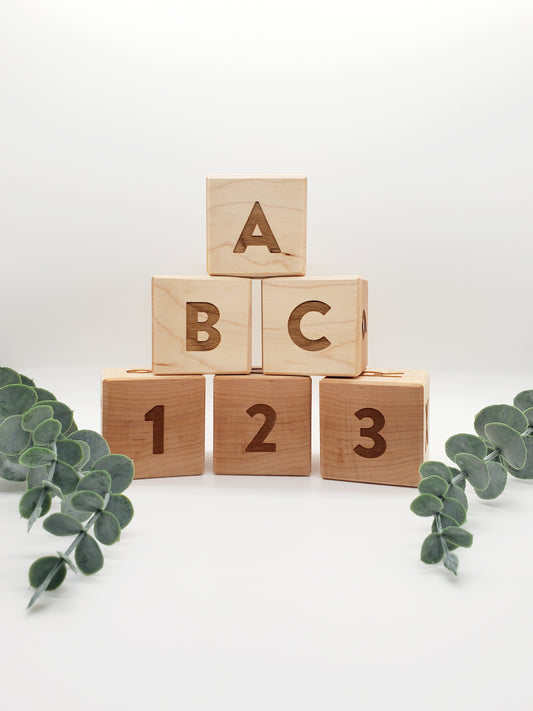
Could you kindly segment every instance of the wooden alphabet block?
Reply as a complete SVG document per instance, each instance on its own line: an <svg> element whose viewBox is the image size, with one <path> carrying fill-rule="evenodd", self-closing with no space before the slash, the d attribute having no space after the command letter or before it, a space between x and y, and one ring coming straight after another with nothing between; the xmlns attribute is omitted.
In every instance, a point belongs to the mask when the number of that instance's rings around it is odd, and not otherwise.
<svg viewBox="0 0 533 711"><path fill-rule="evenodd" d="M209 274L258 277L280 275L305 275L306 253L307 178L303 176L217 176L207 178L207 270Z"/></svg>
<svg viewBox="0 0 533 711"><path fill-rule="evenodd" d="M303 376L268 376L258 373L242 376L217 375L214 379L214 428L213 469L215 474L278 475L308 475L311 470L311 378Z"/></svg>
<svg viewBox="0 0 533 711"><path fill-rule="evenodd" d="M420 478L418 468L426 457L428 441L428 415L429 375L427 371L418 370L373 372L367 371L357 378L323 378L320 383L320 415L321 473L323 478L331 479L417 487Z"/></svg>
<svg viewBox="0 0 533 711"><path fill-rule="evenodd" d="M163 477L202 474L204 470L205 430L205 379L202 375L188 376L156 376L148 370L105 369L102 375L102 431L111 448L111 452L125 454L134 460L136 478Z"/></svg>
<svg viewBox="0 0 533 711"><path fill-rule="evenodd" d="M368 281L356 276L350 277L316 278L304 277L264 279L262 283L262 294L263 322L262 327L263 349L263 371L269 374L296 374L344 376L353 377L359 375L366 367L368 356Z"/></svg>
<svg viewBox="0 0 533 711"><path fill-rule="evenodd" d="M152 371L158 374L250 373L251 368L251 280L227 277L198 277L154 276L152 282Z"/></svg>

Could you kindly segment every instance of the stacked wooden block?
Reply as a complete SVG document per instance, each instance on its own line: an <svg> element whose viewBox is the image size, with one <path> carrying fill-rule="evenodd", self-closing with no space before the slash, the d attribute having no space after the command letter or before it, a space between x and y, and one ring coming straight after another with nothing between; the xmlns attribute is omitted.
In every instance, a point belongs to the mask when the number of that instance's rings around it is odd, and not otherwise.
<svg viewBox="0 0 533 711"><path fill-rule="evenodd" d="M214 374L214 423L213 468L215 474L308 475L311 470L311 375L325 375L320 384L321 470L323 478L416 486L419 480L418 469L427 449L428 375L426 371L365 371L368 358L368 281L358 276L310 278L306 276L307 179L303 176L240 176L207 178L207 262L209 277L155 276L152 283L152 371L108 370L103 373L103 432L112 450L134 458L137 478L200 474L204 472L205 424L205 374ZM252 278L262 279L262 368L252 368Z"/></svg>

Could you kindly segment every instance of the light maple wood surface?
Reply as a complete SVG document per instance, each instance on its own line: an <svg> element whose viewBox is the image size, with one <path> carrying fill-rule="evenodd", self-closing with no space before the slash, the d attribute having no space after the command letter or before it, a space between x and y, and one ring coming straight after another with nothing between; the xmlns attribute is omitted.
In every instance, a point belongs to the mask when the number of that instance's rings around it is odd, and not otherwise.
<svg viewBox="0 0 533 711"><path fill-rule="evenodd" d="M388 371L369 371L356 378L325 378L320 381L320 450L322 478L417 487L420 478L418 470L426 455L428 442L429 390L429 373L423 370Z"/></svg>
<svg viewBox="0 0 533 711"><path fill-rule="evenodd" d="M207 270L209 274L258 277L280 275L304 275L306 267L307 179L303 176L213 176L207 178L206 192L207 212ZM243 239L248 241L247 247L241 243ZM240 239L240 251L236 251ZM278 249L271 251L274 244Z"/></svg>
<svg viewBox="0 0 533 711"><path fill-rule="evenodd" d="M359 276L333 277L305 277L263 279L262 284L262 321L263 371L270 374L297 374L346 376L353 377L359 375L367 365L368 355L368 282ZM291 313L308 302L314 302L314 308L290 323ZM302 338L317 343L321 350L307 350L296 342ZM315 347L308 343L307 347Z"/></svg>
<svg viewBox="0 0 533 711"><path fill-rule="evenodd" d="M152 370L156 374L248 373L251 369L251 316L252 296L250 279L222 277L154 276L152 282ZM206 332L202 331L200 322L210 318L209 314L200 308L198 313L191 313L190 309L193 304L206 304L206 309L212 312L218 311L219 317ZM214 348L207 350L192 349L218 333L219 342ZM188 328L197 323L197 330L193 335L197 340L196 345L188 336Z"/></svg>
<svg viewBox="0 0 533 711"><path fill-rule="evenodd" d="M303 376L269 376L258 373L242 376L217 375L214 379L214 426L213 469L215 474L268 475L309 475L311 470L311 378Z"/></svg>
<svg viewBox="0 0 533 711"><path fill-rule="evenodd" d="M157 376L148 371L117 369L105 369L102 374L102 432L113 453L122 453L133 459L135 467L135 478L164 477L202 474L204 470L205 446L205 378L200 375L172 376Z"/></svg>

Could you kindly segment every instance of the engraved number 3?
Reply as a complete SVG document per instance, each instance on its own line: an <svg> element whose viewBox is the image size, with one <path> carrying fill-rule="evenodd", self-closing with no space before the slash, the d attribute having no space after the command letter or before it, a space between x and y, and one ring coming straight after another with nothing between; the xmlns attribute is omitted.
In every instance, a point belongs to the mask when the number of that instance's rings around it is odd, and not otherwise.
<svg viewBox="0 0 533 711"><path fill-rule="evenodd" d="M371 447L365 447L359 444L354 448L355 453L365 458L376 458L384 454L386 450L386 440L378 433L385 427L385 420L384 416L379 410L372 408L362 408L355 413L356 417L361 420L365 418L370 418L373 422L372 427L360 427L360 435L371 439L375 444Z"/></svg>

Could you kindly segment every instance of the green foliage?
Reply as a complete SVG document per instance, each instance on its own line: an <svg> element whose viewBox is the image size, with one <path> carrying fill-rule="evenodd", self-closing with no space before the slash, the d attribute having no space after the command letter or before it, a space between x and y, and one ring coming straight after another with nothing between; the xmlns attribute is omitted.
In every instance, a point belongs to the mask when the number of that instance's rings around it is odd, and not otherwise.
<svg viewBox="0 0 533 711"><path fill-rule="evenodd" d="M467 480L481 499L489 500L497 497L504 491L507 481L507 474L523 479L533 479L533 389L519 393L515 398L513 406L503 404L485 407L475 417L474 428L478 436L467 434L458 434L449 438L445 445L446 455L458 466L450 467L443 463L434 461L424 462L420 467L419 495L411 503L411 511L420 516L433 516L431 533L423 542L421 550L421 561L432 565L440 562L456 576L459 562L457 555L451 551L459 547L471 547L473 536L461 526L466 522L468 506L465 485Z"/></svg>
<svg viewBox="0 0 533 711"><path fill-rule="evenodd" d="M9 368L0 367L0 477L11 481L25 482L27 487L19 503L19 514L27 520L29 530L36 520L49 512L55 499L60 501L61 512L53 512L43 521L43 529L56 536L75 536L63 555L40 557L29 569L29 581L35 591L28 606L32 606L42 592L58 588L66 578L67 567L90 576L101 569L105 561L97 540L104 545L112 545L120 539L121 531L133 518L133 504L123 493L132 482L134 473L132 460L123 455L110 453L109 446L102 436L90 430L78 430L69 407L56 399L50 391L37 387L31 379ZM74 551L75 563L69 558ZM95 539L89 532L94 527Z"/></svg>

